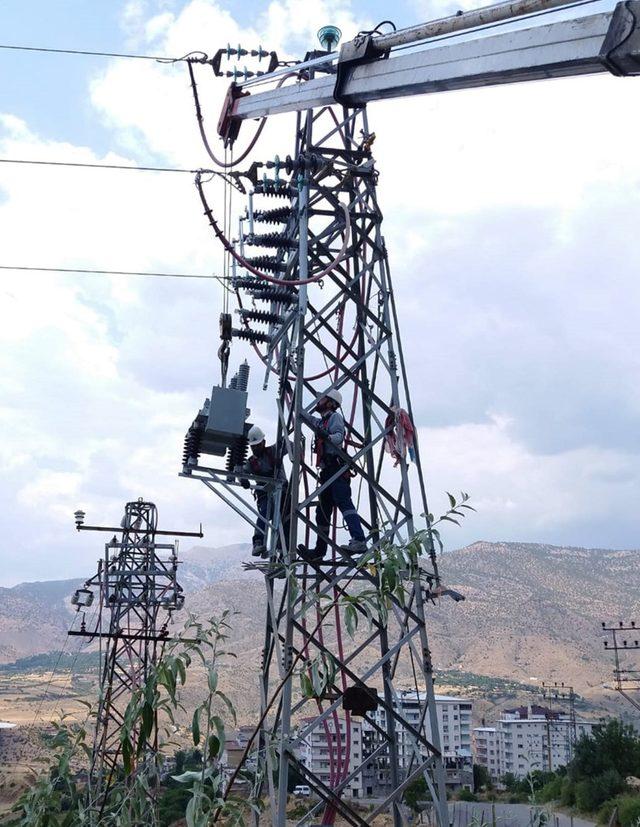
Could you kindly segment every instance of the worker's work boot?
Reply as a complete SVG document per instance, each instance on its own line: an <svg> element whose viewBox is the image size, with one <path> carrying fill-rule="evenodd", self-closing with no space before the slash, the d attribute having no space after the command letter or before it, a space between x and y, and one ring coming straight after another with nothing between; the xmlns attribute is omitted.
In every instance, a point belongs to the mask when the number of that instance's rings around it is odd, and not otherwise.
<svg viewBox="0 0 640 827"><path fill-rule="evenodd" d="M362 540L351 539L347 545L341 546L341 549L349 554L361 554L367 551L367 545L366 541Z"/></svg>
<svg viewBox="0 0 640 827"><path fill-rule="evenodd" d="M266 548L262 542L258 541L254 541L251 554L255 557L261 557L266 554Z"/></svg>
<svg viewBox="0 0 640 827"><path fill-rule="evenodd" d="M324 553L320 552L315 549L311 549L303 545L298 545L297 551L300 557L305 560L309 562L313 562L317 563L322 561L324 557Z"/></svg>

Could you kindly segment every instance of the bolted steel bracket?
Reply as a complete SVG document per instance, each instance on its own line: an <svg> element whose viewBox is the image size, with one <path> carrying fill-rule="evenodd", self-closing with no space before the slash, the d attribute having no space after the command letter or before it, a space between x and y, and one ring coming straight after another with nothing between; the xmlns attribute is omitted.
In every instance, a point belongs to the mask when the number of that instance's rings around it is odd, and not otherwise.
<svg viewBox="0 0 640 827"><path fill-rule="evenodd" d="M388 58L389 50L381 51L376 44L376 38L371 34L359 35L351 41L344 43L341 47L337 65L336 80L333 95L335 101L347 107L356 105L351 102L348 97L344 95L343 90L352 68L360 64Z"/></svg>
<svg viewBox="0 0 640 827"><path fill-rule="evenodd" d="M614 10L612 18L600 52L600 59L610 72L617 76L625 76L640 75L640 0L626 0L617 4Z"/></svg>

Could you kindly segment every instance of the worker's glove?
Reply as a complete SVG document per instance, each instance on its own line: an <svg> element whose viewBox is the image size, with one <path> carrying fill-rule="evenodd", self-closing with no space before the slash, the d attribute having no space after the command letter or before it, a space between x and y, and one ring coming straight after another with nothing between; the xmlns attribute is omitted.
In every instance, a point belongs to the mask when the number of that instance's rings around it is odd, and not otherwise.
<svg viewBox="0 0 640 827"><path fill-rule="evenodd" d="M245 489L249 489L250 488L250 484L249 480L245 479L242 479L240 482L241 486Z"/></svg>

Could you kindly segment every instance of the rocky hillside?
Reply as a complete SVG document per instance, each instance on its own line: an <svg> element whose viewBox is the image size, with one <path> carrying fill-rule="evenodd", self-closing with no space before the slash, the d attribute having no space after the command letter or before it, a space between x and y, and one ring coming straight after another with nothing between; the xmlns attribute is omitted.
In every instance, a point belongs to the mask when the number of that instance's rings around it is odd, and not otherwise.
<svg viewBox="0 0 640 827"><path fill-rule="evenodd" d="M571 682L596 708L618 700L602 688L610 679L612 664L599 630L601 621L637 617L640 606L640 552L571 548L532 544L480 542L442 556L440 567L446 583L467 595L463 604L445 600L429 609L428 626L436 669L443 673L440 687L451 685L463 690L455 676L462 672L534 685L542 680ZM248 558L248 547L237 545L219 549L196 548L182 554L183 563L180 578L188 595L186 609L201 615L219 615L225 608L235 612L231 647L238 656L225 672L229 691L248 715L255 707L265 604L262 577L242 569L241 563ZM0 590L0 659L5 662L27 655L59 648L71 616L66 600L76 586L76 580L25 585Z"/></svg>
<svg viewBox="0 0 640 827"><path fill-rule="evenodd" d="M59 649L69 627L72 615L69 599L81 581L76 580L23 583L11 588L0 588L0 663L6 663L28 655Z"/></svg>
<svg viewBox="0 0 640 827"><path fill-rule="evenodd" d="M468 600L456 606L444 605L435 612L432 639L436 664L444 668L458 667L482 674L526 680L533 676L543 680L562 680L573 683L579 692L599 695L603 683L609 680L612 666L610 656L604 650L600 629L601 621L637 617L640 606L640 552L556 547L547 545L479 542L443 556L441 567L444 579L464 592Z"/></svg>

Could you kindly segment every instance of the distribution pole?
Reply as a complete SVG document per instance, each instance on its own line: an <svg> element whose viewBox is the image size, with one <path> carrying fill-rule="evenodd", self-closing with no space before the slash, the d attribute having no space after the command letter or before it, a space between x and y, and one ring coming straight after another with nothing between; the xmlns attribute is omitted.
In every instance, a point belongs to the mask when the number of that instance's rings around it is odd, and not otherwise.
<svg viewBox="0 0 640 827"><path fill-rule="evenodd" d="M572 759L577 741L576 696L574 687L564 682L556 682L552 683L542 682L542 695L545 700L553 700L557 702L566 702L568 706L568 721L561 724L565 727L566 734L567 755L569 761Z"/></svg>
<svg viewBox="0 0 640 827"><path fill-rule="evenodd" d="M640 640L631 637L639 632L635 621L625 622L621 621L616 625L607 625L602 621L602 631L606 634L608 639L604 641L604 646L607 651L612 651L614 655L614 673L615 688L635 709L640 710L640 701L636 693L640 693L640 668L628 668L627 663L621 663L621 653L636 652L640 650Z"/></svg>

